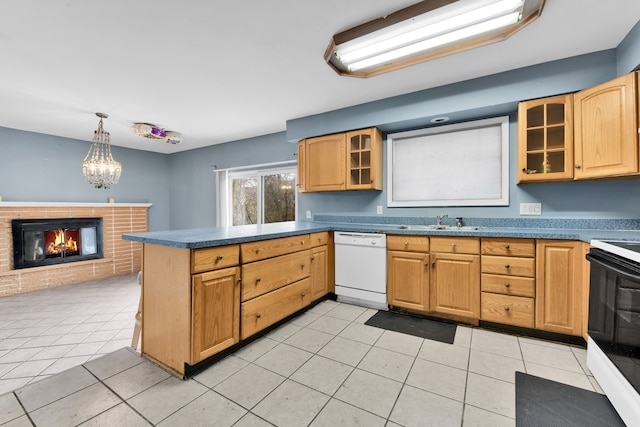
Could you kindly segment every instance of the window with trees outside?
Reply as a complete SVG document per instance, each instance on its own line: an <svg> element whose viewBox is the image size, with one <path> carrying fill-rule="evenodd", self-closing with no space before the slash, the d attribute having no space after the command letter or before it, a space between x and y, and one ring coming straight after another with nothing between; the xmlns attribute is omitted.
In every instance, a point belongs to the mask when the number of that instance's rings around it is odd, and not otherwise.
<svg viewBox="0 0 640 427"><path fill-rule="evenodd" d="M229 170L223 180L222 185L226 186L226 199L221 201L226 205L224 215L220 225L233 225L262 224L289 221L294 221L296 217L296 176L297 172L295 167L282 168L265 170L239 171Z"/></svg>

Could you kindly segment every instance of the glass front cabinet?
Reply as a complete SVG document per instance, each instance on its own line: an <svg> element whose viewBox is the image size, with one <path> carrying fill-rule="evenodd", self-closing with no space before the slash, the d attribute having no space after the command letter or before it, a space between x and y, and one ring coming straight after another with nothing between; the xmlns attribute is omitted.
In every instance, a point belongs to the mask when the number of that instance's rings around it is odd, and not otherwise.
<svg viewBox="0 0 640 427"><path fill-rule="evenodd" d="M573 179L573 127L572 94L520 102L518 110L518 183L545 181L564 181Z"/></svg>

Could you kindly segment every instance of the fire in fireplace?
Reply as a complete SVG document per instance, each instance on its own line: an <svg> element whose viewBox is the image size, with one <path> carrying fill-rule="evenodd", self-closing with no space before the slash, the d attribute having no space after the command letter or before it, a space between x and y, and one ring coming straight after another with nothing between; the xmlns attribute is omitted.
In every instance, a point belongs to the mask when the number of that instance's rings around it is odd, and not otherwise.
<svg viewBox="0 0 640 427"><path fill-rule="evenodd" d="M12 221L12 226L14 249L14 268L17 269L94 259L103 258L102 237L102 218L66 218L64 219L29 219Z"/></svg>

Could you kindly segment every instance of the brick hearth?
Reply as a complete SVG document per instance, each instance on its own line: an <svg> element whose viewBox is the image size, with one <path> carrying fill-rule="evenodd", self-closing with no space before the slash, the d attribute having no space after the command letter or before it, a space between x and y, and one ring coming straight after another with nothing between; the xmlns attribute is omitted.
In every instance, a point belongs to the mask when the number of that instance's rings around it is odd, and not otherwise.
<svg viewBox="0 0 640 427"><path fill-rule="evenodd" d="M35 290L136 272L141 269L142 243L121 240L121 234L144 232L148 230L148 204L66 203L34 203L0 202L0 296L29 292ZM93 217L103 217L104 258L73 263L13 270L13 248L11 219L54 218L73 218Z"/></svg>

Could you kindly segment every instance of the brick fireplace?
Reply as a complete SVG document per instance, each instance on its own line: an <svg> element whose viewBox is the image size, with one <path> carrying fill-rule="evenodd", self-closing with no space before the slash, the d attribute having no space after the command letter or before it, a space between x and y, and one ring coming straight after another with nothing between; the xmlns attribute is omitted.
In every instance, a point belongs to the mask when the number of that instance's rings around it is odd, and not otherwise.
<svg viewBox="0 0 640 427"><path fill-rule="evenodd" d="M142 244L121 239L121 235L148 231L148 209L151 204L97 203L48 203L26 202L0 202L0 297L68 284L137 272L141 270ZM21 220L30 218L49 219L74 218L102 218L103 258L83 260L77 262L20 269L15 269L13 263L13 253L12 220Z"/></svg>

